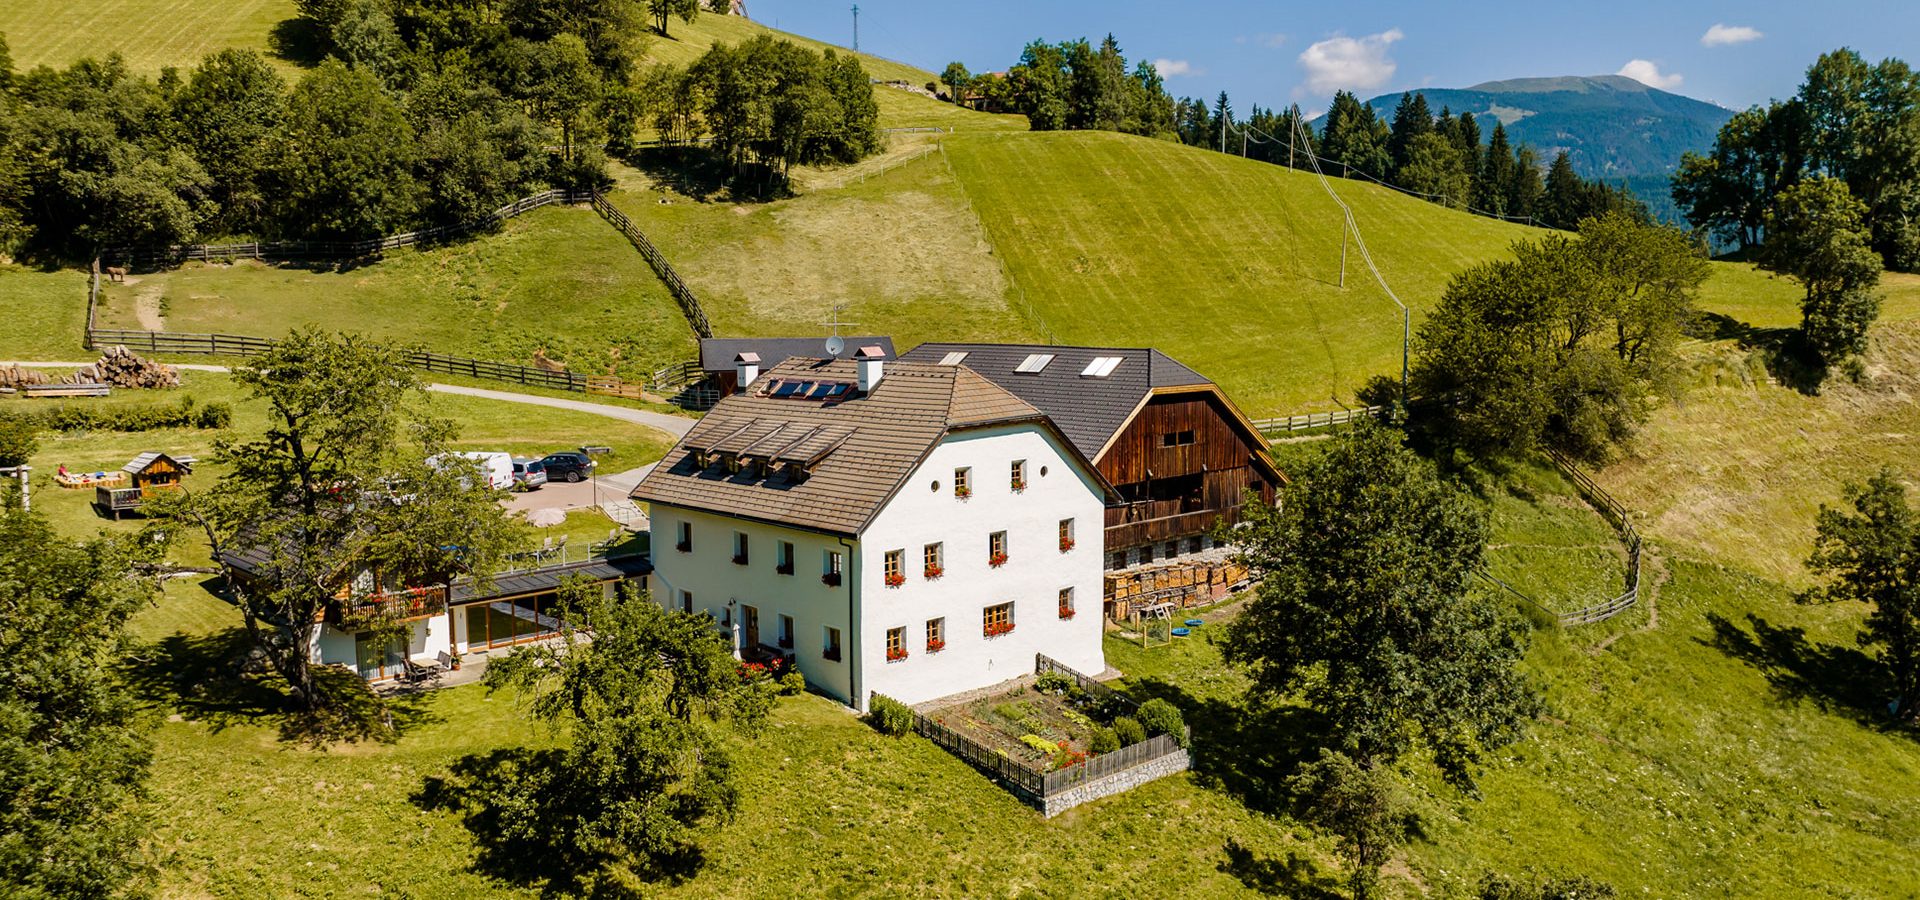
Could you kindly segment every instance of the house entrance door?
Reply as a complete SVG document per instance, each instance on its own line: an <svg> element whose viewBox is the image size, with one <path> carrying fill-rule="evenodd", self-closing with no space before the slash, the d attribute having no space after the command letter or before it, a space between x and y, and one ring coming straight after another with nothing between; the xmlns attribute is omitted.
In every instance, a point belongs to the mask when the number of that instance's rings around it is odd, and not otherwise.
<svg viewBox="0 0 1920 900"><path fill-rule="evenodd" d="M760 646L758 612L755 607L742 605L742 610L744 630L744 649L749 650L756 649Z"/></svg>

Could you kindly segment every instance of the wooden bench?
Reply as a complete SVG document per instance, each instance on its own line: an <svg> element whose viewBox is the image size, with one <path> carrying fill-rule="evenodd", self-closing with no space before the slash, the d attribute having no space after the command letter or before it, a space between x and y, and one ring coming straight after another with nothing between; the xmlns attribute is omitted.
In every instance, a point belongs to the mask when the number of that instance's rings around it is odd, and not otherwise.
<svg viewBox="0 0 1920 900"><path fill-rule="evenodd" d="M85 384L61 384L29 385L24 387L25 396L29 398L37 398L108 397L111 389L110 385L95 383Z"/></svg>

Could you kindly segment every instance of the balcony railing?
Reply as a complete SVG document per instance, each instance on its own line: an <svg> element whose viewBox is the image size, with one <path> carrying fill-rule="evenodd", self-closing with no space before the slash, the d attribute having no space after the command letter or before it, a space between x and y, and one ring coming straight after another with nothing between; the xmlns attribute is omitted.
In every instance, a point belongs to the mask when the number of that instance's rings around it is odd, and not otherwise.
<svg viewBox="0 0 1920 900"><path fill-rule="evenodd" d="M403 620L426 618L447 612L447 593L445 587L430 587L370 594L347 599L339 605L340 619L397 618Z"/></svg>

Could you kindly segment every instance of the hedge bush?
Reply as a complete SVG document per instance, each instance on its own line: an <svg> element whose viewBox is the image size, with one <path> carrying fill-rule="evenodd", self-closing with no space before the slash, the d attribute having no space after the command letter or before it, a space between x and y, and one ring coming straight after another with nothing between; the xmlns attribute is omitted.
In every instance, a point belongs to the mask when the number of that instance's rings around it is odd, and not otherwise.
<svg viewBox="0 0 1920 900"><path fill-rule="evenodd" d="M1186 737L1183 717L1179 709L1167 700L1161 699L1152 699L1141 705L1137 715L1141 724L1152 734L1164 734L1173 738L1182 747L1186 746Z"/></svg>
<svg viewBox="0 0 1920 900"><path fill-rule="evenodd" d="M1146 731L1141 722L1131 717L1119 717L1114 720L1112 728L1120 746L1124 747L1139 743L1146 739Z"/></svg>
<svg viewBox="0 0 1920 900"><path fill-rule="evenodd" d="M34 423L24 415L0 414L0 467L25 466L38 448L36 435L37 429Z"/></svg>
<svg viewBox="0 0 1920 900"><path fill-rule="evenodd" d="M891 736L901 736L913 731L914 719L912 710L904 704L888 696L875 694L865 720L878 732Z"/></svg>
<svg viewBox="0 0 1920 900"><path fill-rule="evenodd" d="M797 669L791 669L778 679L782 695L792 696L804 693L806 689L806 683L804 677Z"/></svg>
<svg viewBox="0 0 1920 900"><path fill-rule="evenodd" d="M1116 751L1122 746L1115 729L1102 726L1094 726L1089 741L1089 748L1092 754L1097 755Z"/></svg>
<svg viewBox="0 0 1920 900"><path fill-rule="evenodd" d="M228 405L220 402L197 405L191 396L184 396L174 405L142 404L64 404L36 411L29 415L33 423L48 430L67 432L91 431L140 432L168 428L225 429L231 424L232 412Z"/></svg>

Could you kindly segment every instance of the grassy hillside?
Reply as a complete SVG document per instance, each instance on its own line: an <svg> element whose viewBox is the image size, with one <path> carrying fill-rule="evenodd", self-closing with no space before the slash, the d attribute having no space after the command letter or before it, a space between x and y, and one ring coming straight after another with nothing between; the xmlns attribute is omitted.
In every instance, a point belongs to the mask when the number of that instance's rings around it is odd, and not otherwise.
<svg viewBox="0 0 1920 900"><path fill-rule="evenodd" d="M190 264L180 269L137 276L105 290L98 320L105 327L275 336L297 325L315 324L419 343L438 352L528 365L538 348L579 371L598 374L612 367L632 376L693 355L693 336L677 306L635 249L590 209L549 207L509 221L498 234L444 247L401 251L371 264L341 268L268 265L250 261L229 265ZM77 297L84 305L84 282Z"/></svg>
<svg viewBox="0 0 1920 900"><path fill-rule="evenodd" d="M88 278L84 272L76 270L45 271L10 265L0 265L0 309L6 309L10 326L0 331L0 360L75 360L87 358L82 347Z"/></svg>
<svg viewBox="0 0 1920 900"><path fill-rule="evenodd" d="M10 0L0 5L0 33L5 33L16 68L22 70L43 64L60 68L86 56L100 57L119 51L134 71L154 76L165 66L189 67L208 54L225 48L248 48L271 54L275 30L298 14L291 0L21 0Z"/></svg>

